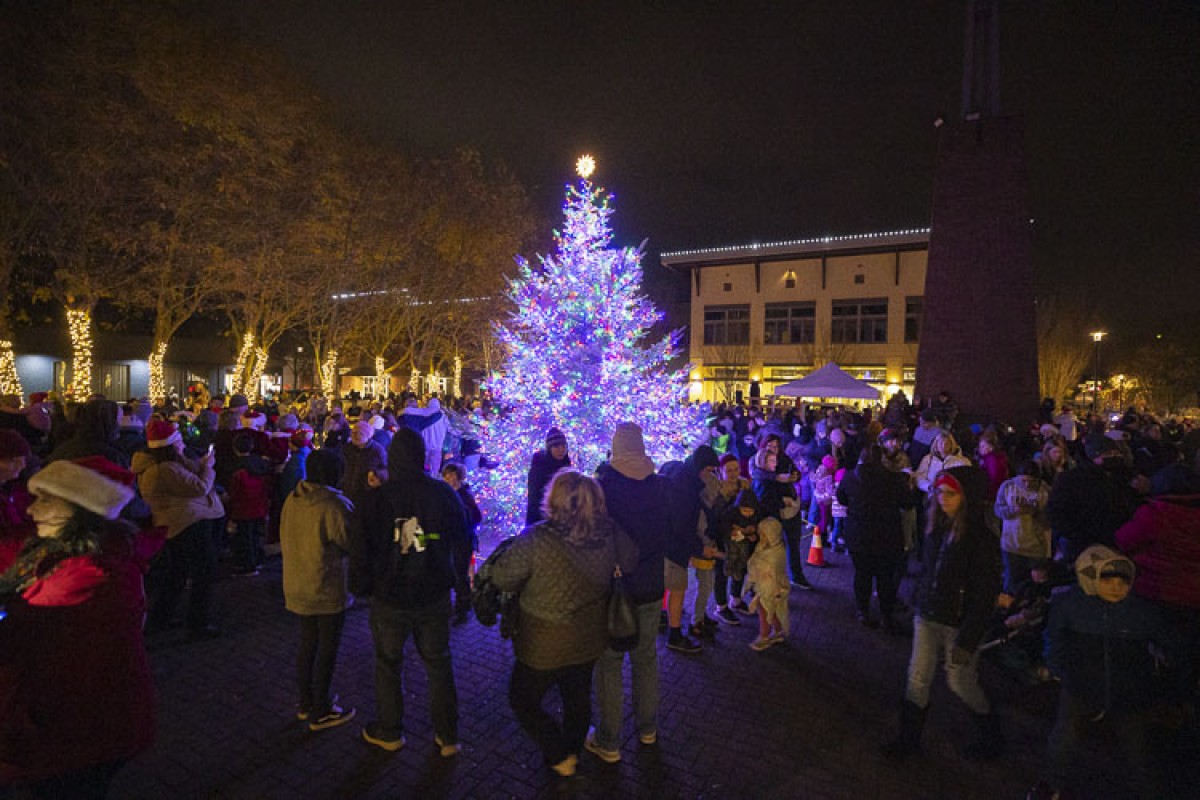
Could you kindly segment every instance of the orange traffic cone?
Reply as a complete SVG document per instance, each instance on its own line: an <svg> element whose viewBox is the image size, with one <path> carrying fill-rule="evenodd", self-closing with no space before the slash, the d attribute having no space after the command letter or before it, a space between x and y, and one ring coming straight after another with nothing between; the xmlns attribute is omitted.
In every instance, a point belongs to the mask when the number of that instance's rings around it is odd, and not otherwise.
<svg viewBox="0 0 1200 800"><path fill-rule="evenodd" d="M827 567L824 557L821 530L819 526L815 526L813 530L813 536L808 555L807 562L808 566L821 567Z"/></svg>

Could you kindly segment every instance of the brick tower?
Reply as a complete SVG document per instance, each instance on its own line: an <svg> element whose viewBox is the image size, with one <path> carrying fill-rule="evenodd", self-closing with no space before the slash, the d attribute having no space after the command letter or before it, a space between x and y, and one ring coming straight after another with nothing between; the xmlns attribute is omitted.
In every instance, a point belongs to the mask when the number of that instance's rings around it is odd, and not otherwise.
<svg viewBox="0 0 1200 800"><path fill-rule="evenodd" d="M934 399L941 390L949 391L959 407L961 423L1001 421L1018 427L1034 418L1039 400L1035 310L1032 283L1032 242L1028 209L1022 124L1018 118L1000 116L998 0L968 0L962 122L941 126L934 180L924 311L915 390L923 401Z"/></svg>

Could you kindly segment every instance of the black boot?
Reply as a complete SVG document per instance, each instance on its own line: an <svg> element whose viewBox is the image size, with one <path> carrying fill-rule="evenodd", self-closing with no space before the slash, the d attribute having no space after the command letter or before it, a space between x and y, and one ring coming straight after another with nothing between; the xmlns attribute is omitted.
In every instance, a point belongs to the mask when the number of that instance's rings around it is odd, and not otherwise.
<svg viewBox="0 0 1200 800"><path fill-rule="evenodd" d="M926 711L908 700L902 702L898 733L894 740L884 747L884 755L889 758L896 759L903 759L920 751L920 739L926 716Z"/></svg>
<svg viewBox="0 0 1200 800"><path fill-rule="evenodd" d="M963 749L963 755L969 759L983 761L991 760L1001 756L1005 748L1005 741L999 725L999 717L994 713L986 714L972 714L977 730L977 739Z"/></svg>

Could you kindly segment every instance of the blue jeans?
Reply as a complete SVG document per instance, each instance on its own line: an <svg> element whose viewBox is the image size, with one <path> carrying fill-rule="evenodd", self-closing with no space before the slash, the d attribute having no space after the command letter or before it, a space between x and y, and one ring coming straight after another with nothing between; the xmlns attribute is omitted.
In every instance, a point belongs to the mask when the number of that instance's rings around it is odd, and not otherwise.
<svg viewBox="0 0 1200 800"><path fill-rule="evenodd" d="M988 714L991 706L978 681L979 652L975 652L965 665L955 666L951 659L958 628L931 621L917 615L914 619L913 646L908 671L905 699L922 709L929 705L930 690L939 658L944 657L947 682L950 689L976 714Z"/></svg>
<svg viewBox="0 0 1200 800"><path fill-rule="evenodd" d="M629 654L632 674L632 688L635 722L639 735L657 733L657 715L659 703L659 679L656 648L661 602L657 600L647 603L639 604L636 609L639 631L638 644ZM618 751L623 717L624 698L622 670L626 654L607 649L596 663L595 689L597 710L595 741L600 748Z"/></svg>
<svg viewBox="0 0 1200 800"><path fill-rule="evenodd" d="M375 648L375 678L377 711L376 734L387 739L398 739L403 733L404 700L402 678L404 646L410 635L414 638L417 650L425 666L430 695L431 714L435 733L444 744L458 743L458 703L449 647L450 597L447 591L443 597L431 604L415 609L402 609L375 600L371 600L369 621Z"/></svg>

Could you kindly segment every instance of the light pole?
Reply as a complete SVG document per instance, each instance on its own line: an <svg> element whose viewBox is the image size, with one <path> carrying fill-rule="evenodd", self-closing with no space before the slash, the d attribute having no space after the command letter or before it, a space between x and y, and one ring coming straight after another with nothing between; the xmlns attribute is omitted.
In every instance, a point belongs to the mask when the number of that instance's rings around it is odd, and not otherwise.
<svg viewBox="0 0 1200 800"><path fill-rule="evenodd" d="M1103 331L1093 331L1090 335L1095 344L1095 363L1092 404L1092 413L1097 411L1100 376L1100 366L1101 344L1107 333Z"/></svg>

